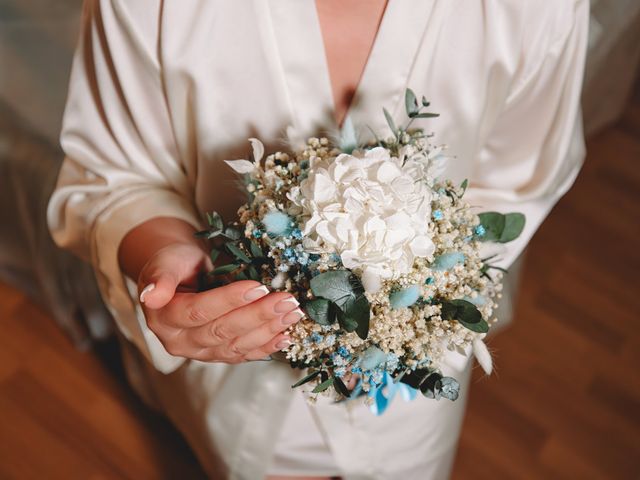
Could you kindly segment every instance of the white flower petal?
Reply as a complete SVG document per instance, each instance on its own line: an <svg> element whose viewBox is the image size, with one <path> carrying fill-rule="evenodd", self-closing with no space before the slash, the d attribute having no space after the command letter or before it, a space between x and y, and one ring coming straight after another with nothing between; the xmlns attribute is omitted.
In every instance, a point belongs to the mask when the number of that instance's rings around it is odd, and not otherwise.
<svg viewBox="0 0 640 480"><path fill-rule="evenodd" d="M251 162L247 160L241 159L236 160L224 160L232 169L238 173L243 174L247 174L253 172L256 166Z"/></svg>
<svg viewBox="0 0 640 480"><path fill-rule="evenodd" d="M362 273L361 280L364 288L366 292L371 293L375 293L380 290L382 283L382 278L379 272L371 268L365 268Z"/></svg>

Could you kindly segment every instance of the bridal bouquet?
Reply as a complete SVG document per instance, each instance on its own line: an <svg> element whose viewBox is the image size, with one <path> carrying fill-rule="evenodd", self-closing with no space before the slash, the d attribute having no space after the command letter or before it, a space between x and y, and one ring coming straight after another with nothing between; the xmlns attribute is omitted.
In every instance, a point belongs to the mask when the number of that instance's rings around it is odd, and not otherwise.
<svg viewBox="0 0 640 480"><path fill-rule="evenodd" d="M208 214L209 227L201 236L222 239L211 253L214 261L222 249L234 260L217 268L210 274L257 280L277 291L291 292L299 301L307 316L287 331L293 343L283 351L292 368L305 369L307 374L293 387L308 384L311 394L332 393L337 399L365 395L379 414L397 388L410 399L420 390L427 398L456 400L460 391L458 382L440 371L446 350L455 350L468 356L473 351L486 372L491 372L491 358L482 340L495 320L492 316L501 287L501 269L488 263L493 258L480 258L481 242L508 242L518 237L524 226L524 216L518 213L477 212L463 200L468 182L458 185L440 178L449 159L422 129L410 129L414 119L438 116L423 111L429 104L423 97L420 103L410 89L405 95L408 124L398 128L387 111L383 110L393 135L367 145L358 144L353 126L348 122L339 141L311 137L302 148L292 152L275 152L265 157L262 142L252 138L253 160L227 160L230 167L244 176L249 200L239 211L238 219L226 225L217 213ZM357 387L348 389L349 379L357 378Z"/></svg>

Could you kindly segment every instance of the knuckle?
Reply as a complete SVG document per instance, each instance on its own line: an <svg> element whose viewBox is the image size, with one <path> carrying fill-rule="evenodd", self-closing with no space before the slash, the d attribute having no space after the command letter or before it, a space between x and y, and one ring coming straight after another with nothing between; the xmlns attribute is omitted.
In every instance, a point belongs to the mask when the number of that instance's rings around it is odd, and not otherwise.
<svg viewBox="0 0 640 480"><path fill-rule="evenodd" d="M231 356L234 357L242 357L247 353L246 349L240 347L237 341L236 342L235 340L230 342L228 346L228 350Z"/></svg>
<svg viewBox="0 0 640 480"><path fill-rule="evenodd" d="M223 323L219 322L212 322L209 328L209 336L214 339L219 341L226 342L231 341L233 338L226 328Z"/></svg>
<svg viewBox="0 0 640 480"><path fill-rule="evenodd" d="M207 322L209 320L208 316L204 310L200 307L196 305L192 305L188 312L188 321L192 324L196 325Z"/></svg>

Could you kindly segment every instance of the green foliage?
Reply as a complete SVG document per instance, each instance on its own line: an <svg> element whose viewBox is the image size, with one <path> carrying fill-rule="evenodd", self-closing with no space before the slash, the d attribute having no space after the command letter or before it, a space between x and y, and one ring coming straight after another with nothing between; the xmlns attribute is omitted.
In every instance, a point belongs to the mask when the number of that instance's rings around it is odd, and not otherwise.
<svg viewBox="0 0 640 480"><path fill-rule="evenodd" d="M221 266L220 266L214 269L212 273L214 275L219 275L231 273L239 268L239 265L235 264L229 264Z"/></svg>
<svg viewBox="0 0 640 480"><path fill-rule="evenodd" d="M232 255L238 260L244 263L251 263L251 259L247 255L246 253L242 251L237 244L233 243L227 243L225 246L228 252Z"/></svg>
<svg viewBox="0 0 640 480"><path fill-rule="evenodd" d="M364 289L359 279L347 270L335 270L320 274L311 279L310 284L311 290L317 299L325 299L330 302L327 307L327 320L331 320L331 302L338 307L337 314L338 322L343 329L348 332L356 332L360 338L365 339L368 334L370 314L370 305L364 294ZM318 303L318 307L326 308ZM321 319L325 318L319 315Z"/></svg>
<svg viewBox="0 0 640 480"><path fill-rule="evenodd" d="M351 393L348 389L340 377L335 376L333 377L334 381L333 386L337 392L345 397L349 398L351 394Z"/></svg>
<svg viewBox="0 0 640 480"><path fill-rule="evenodd" d="M324 298L317 298L308 302L305 305L307 315L317 323L323 325L329 325L335 322L338 309L334 303Z"/></svg>
<svg viewBox="0 0 640 480"><path fill-rule="evenodd" d="M456 320L466 328L477 333L486 333L489 329L488 325L482 317L482 315L476 306L470 302L462 299L456 299L454 300L442 302L441 307L441 317L445 320Z"/></svg>
<svg viewBox="0 0 640 480"><path fill-rule="evenodd" d="M523 214L514 212L512 213L504 214L497 212L484 212L479 215L481 224L485 229L485 233L481 238L482 241L503 243L509 242L515 239L521 234L525 224L525 217Z"/></svg>
<svg viewBox="0 0 640 480"><path fill-rule="evenodd" d="M384 108L383 107L383 112L385 116L387 123L389 127L393 133L393 135L397 137L398 135L398 130L396 125L392 117L388 111Z"/></svg>
<svg viewBox="0 0 640 480"><path fill-rule="evenodd" d="M300 380L294 384L293 384L291 388L296 388L313 380L320 374L320 370L316 370L311 372L305 376Z"/></svg>
<svg viewBox="0 0 640 480"><path fill-rule="evenodd" d="M415 93L411 89L407 88L405 92L405 107L407 116L411 117L419 113L420 108L418 104L417 99Z"/></svg>
<svg viewBox="0 0 640 480"><path fill-rule="evenodd" d="M326 390L334 384L335 378L336 377L330 377L326 380L325 380L316 386L312 391L312 393L318 393L322 392Z"/></svg>

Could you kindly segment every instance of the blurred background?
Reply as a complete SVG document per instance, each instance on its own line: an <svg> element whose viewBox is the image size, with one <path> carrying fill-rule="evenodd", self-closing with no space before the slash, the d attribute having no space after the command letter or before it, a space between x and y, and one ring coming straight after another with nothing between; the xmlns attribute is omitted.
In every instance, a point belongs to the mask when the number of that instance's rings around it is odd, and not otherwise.
<svg viewBox="0 0 640 480"><path fill-rule="evenodd" d="M587 162L573 189L560 201L510 275L503 316L515 320L489 341L498 370L489 379L476 370L454 473L454 479L551 479L639 479L640 475L640 257L640 84L637 79L640 56L640 0L592 0L589 51L582 99L588 150ZM80 20L81 0L0 0L0 327L0 478L205 478L187 446L169 424L142 405L127 386L110 317L101 302L91 268L54 245L46 228L45 210L62 158L58 138L72 56Z"/></svg>

